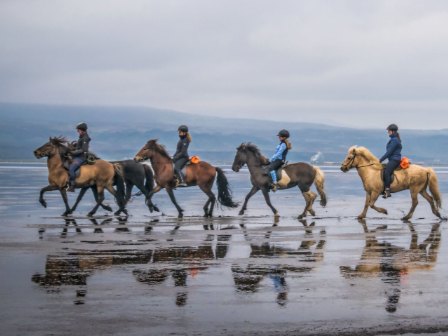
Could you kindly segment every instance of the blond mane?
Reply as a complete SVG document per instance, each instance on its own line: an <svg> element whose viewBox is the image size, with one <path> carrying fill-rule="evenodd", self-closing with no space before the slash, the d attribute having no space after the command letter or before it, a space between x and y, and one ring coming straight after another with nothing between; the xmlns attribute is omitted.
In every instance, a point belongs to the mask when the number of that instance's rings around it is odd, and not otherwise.
<svg viewBox="0 0 448 336"><path fill-rule="evenodd" d="M382 166L378 158L373 155L367 148L363 147L359 147L355 145L350 148L348 152L350 153L348 154L355 154L360 155L366 158L369 162L374 163L373 167L377 168L382 169Z"/></svg>

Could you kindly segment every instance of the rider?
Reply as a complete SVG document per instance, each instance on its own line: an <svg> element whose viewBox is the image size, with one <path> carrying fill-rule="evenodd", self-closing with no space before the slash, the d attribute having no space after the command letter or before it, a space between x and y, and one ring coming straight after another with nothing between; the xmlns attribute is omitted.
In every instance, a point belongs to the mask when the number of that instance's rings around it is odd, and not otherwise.
<svg viewBox="0 0 448 336"><path fill-rule="evenodd" d="M70 152L71 157L72 155L73 161L69 169L70 177L69 188L66 190L70 192L75 192L75 172L87 159L88 151L89 147L89 143L91 139L87 133L87 124L83 123L79 123L76 127L79 137L75 150Z"/></svg>
<svg viewBox="0 0 448 336"><path fill-rule="evenodd" d="M178 133L180 139L177 144L177 148L176 152L173 157L174 169L176 176L178 180L178 186L182 187L186 187L187 185L182 176L181 171L182 169L189 160L188 149L189 144L192 140L190 135L188 132L188 128L185 124L178 127Z"/></svg>
<svg viewBox="0 0 448 336"><path fill-rule="evenodd" d="M386 146L387 150L386 152L380 160L380 163L387 158L388 162L384 175L385 191L385 195L383 195L383 198L391 197L390 188L391 183L391 179L393 172L400 164L402 159L401 154L402 147L401 140L400 136L398 132L398 127L396 124L392 124L387 127L390 138L391 138Z"/></svg>
<svg viewBox="0 0 448 336"><path fill-rule="evenodd" d="M284 164L287 156L288 150L292 148L291 145L287 139L288 139L290 135L288 131L283 129L276 135L279 137L280 143L276 148L276 152L269 160L270 164L269 168L271 176L272 176L273 184L271 187L275 193L278 186L277 181L276 170Z"/></svg>

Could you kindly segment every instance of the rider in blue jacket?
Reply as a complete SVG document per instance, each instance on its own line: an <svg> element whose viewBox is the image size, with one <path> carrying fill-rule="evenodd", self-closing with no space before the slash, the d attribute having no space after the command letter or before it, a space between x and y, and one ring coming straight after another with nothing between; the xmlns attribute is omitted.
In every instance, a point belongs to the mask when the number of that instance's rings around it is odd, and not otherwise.
<svg viewBox="0 0 448 336"><path fill-rule="evenodd" d="M401 153L402 147L401 140L400 136L398 132L398 127L396 124L392 124L387 127L390 139L386 147L387 151L380 160L380 163L384 161L387 157L388 161L384 176L385 190L385 195L383 195L383 198L391 197L390 188L391 182L391 178L394 170L400 165L402 158Z"/></svg>
<svg viewBox="0 0 448 336"><path fill-rule="evenodd" d="M273 183L272 187L271 187L274 192L276 191L278 186L277 181L276 170L282 166L285 163L288 150L292 148L291 145L287 139L291 136L287 130L284 129L279 132L277 136L279 137L280 143L276 148L276 153L269 159L270 165L269 169L272 177Z"/></svg>

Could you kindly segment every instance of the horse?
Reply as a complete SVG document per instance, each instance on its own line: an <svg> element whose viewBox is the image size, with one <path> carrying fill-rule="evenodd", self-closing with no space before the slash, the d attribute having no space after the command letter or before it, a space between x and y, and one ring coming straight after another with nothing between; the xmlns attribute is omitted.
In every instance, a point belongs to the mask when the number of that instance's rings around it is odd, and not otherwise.
<svg viewBox="0 0 448 336"><path fill-rule="evenodd" d="M87 214L93 216L104 199L104 189L107 189L110 193L116 197L120 210L127 214L124 197L124 177L122 167L118 164L113 164L103 160L98 159L94 165L84 165L80 167L80 175L75 182L75 187L80 188L90 187L95 185L97 189L98 195L97 205ZM49 141L34 151L34 154L37 159L44 157L48 157L47 162L49 173L48 179L50 184L41 189L39 201L45 208L47 204L42 195L47 191L59 190L65 203L66 210L61 216L66 216L72 212L69 206L66 192L66 188L69 178L68 171L62 166L65 160L70 151L68 147L63 145L69 141L62 137L50 137ZM114 182L117 184L117 193L112 186Z"/></svg>
<svg viewBox="0 0 448 336"><path fill-rule="evenodd" d="M409 189L411 193L412 205L408 214L401 219L406 220L411 218L418 203L418 195L419 193L427 200L431 207L433 214L442 219L443 219L439 212L442 204L442 200L438 185L437 176L432 168L425 168L411 163L408 168L394 171L396 177L390 187L391 194L393 193ZM354 168L356 168L359 175L363 183L366 194L366 198L364 210L358 217L360 219L365 218L369 206L379 212L387 215L388 214L386 209L374 206L376 201L384 189L384 184L381 177L383 166L375 156L365 147L352 146L348 151L348 155L340 167L341 171L345 173ZM428 186L431 193L431 196L427 191Z"/></svg>
<svg viewBox="0 0 448 336"><path fill-rule="evenodd" d="M136 186L140 191L137 195L144 194L147 199L149 194L154 187L154 181L152 169L149 165L144 165L133 160L123 160L121 161L109 161L113 164L118 164L122 167L125 178L126 191L125 200L125 205L129 202L133 187ZM98 196L96 185L95 186L82 188L73 207L70 211L74 212L77 206L82 199L86 191L91 188L96 201ZM112 211L112 209L108 206L102 204L99 206L108 211ZM120 215L121 211L120 209L113 214Z"/></svg>
<svg viewBox="0 0 448 336"><path fill-rule="evenodd" d="M222 169L211 165L204 161L195 164L187 165L185 181L188 187L197 186L209 197L204 206L204 217L212 217L214 207L216 200L215 194L211 191L215 178L218 189L218 195L217 199L220 204L229 208L234 208L239 205L232 200L231 189L227 179ZM151 201L153 195L162 189L165 188L172 202L177 209L179 218L183 218L183 209L178 205L174 195L173 190L176 186L174 175L172 159L163 145L158 144L157 139L153 139L148 141L134 157L135 162L141 162L149 159L154 171L156 184L155 188L151 191L147 200L151 212L158 209Z"/></svg>
<svg viewBox="0 0 448 336"><path fill-rule="evenodd" d="M271 203L269 195L270 187L270 183L269 176L263 174L262 166L269 165L268 159L261 154L257 146L249 142L250 143L243 143L238 147L232 167L233 171L238 172L245 164L248 167L250 174L253 187L247 195L244 203L238 215L243 215L247 208L247 204L249 200L257 191L261 190L267 204L271 209L276 217L279 216L278 212ZM283 170L290 179L283 189L288 189L297 186L301 191L306 203L303 213L298 218L300 219L306 217L308 211L313 217L315 213L312 207L317 195L309 189L313 183L314 183L321 198L320 201L321 206L326 207L327 199L324 189L324 174L318 167L314 167L306 163L300 162L293 164L287 165Z"/></svg>

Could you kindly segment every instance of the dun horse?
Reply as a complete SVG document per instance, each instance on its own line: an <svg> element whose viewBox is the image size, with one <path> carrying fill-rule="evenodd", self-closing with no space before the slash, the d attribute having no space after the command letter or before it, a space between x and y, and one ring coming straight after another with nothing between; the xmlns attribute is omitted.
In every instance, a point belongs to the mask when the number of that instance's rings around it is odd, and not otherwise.
<svg viewBox="0 0 448 336"><path fill-rule="evenodd" d="M213 166L206 162L202 161L196 164L187 165L185 182L189 186L197 186L209 197L204 207L204 217L212 217L216 198L211 189L216 178L218 190L218 202L222 205L231 208L238 207L237 203L233 202L231 192L227 178L221 168ZM147 201L151 212L154 210L159 211L157 207L151 201L152 195L165 188L171 200L178 211L178 218L183 217L183 210L177 203L173 191L175 184L172 159L163 146L157 143L157 138L149 141L136 155L134 160L140 162L149 159L153 168L155 177L156 184L155 188L151 191Z"/></svg>
<svg viewBox="0 0 448 336"><path fill-rule="evenodd" d="M124 195L124 177L120 165L98 159L94 165L85 165L80 167L80 175L75 182L75 188L82 188L89 187L95 185L98 193L97 205L89 212L89 216L94 215L104 199L104 188L116 197L120 210L126 213ZM66 211L61 215L66 216L72 212L68 203L66 188L69 177L67 170L64 169L63 164L69 151L68 147L64 145L69 140L59 137L51 138L48 142L34 151L35 157L39 159L43 157L48 157L47 164L49 172L48 180L50 184L41 189L39 201L46 209L46 202L42 195L47 191L59 190L66 206ZM117 193L113 187L114 180L117 185Z"/></svg>
<svg viewBox="0 0 448 336"><path fill-rule="evenodd" d="M279 216L277 211L270 202L269 192L270 184L269 176L263 175L262 166L269 165L268 159L262 155L257 147L250 143L242 143L237 149L232 169L237 173L243 166L247 164L251 177L251 182L253 186L251 190L247 195L244 203L239 214L243 215L249 200L257 191L261 190L268 206L271 208L275 216ZM290 179L284 189L288 189L293 187L298 186L301 191L306 203L303 213L298 218L306 217L308 211L313 217L315 213L312 207L317 195L309 189L313 183L314 183L321 198L320 203L322 207L326 206L326 194L324 190L324 176L322 172L318 167L314 167L306 163L301 162L285 166L284 171Z"/></svg>
<svg viewBox="0 0 448 336"><path fill-rule="evenodd" d="M429 203L433 212L437 217L442 218L439 212L442 202L441 196L436 175L433 169L426 168L413 164L405 169L394 171L395 178L390 187L391 194L397 192L410 189L412 201L411 211L402 219L406 220L411 218L418 203L418 194L420 193ZM366 148L353 146L349 149L349 153L341 166L342 172L347 172L355 167L363 183L366 194L366 198L364 211L357 217L361 219L366 217L367 211L369 206L380 213L387 214L387 210L375 206L375 202L383 191L384 185L381 177L383 166L375 156ZM432 195L428 194L427 190L428 186Z"/></svg>

